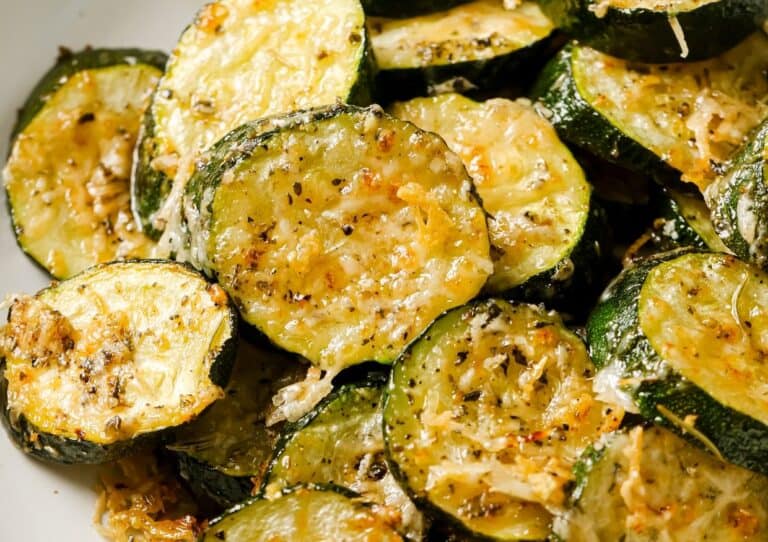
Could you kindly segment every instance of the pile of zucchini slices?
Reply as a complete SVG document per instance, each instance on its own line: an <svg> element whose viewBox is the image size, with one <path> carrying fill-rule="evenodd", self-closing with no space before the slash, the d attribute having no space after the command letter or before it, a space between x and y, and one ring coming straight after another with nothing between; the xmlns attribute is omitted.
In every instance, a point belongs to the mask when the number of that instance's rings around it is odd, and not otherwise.
<svg viewBox="0 0 768 542"><path fill-rule="evenodd" d="M0 405L7 432L23 451L43 461L97 465L135 454L162 454L206 509L192 541L346 540L615 542L768 540L768 46L766 0L313 0L216 0L200 8L171 54L130 49L93 49L63 53L20 110L3 176L18 246L58 281L34 295L15 296L0 338Z"/></svg>

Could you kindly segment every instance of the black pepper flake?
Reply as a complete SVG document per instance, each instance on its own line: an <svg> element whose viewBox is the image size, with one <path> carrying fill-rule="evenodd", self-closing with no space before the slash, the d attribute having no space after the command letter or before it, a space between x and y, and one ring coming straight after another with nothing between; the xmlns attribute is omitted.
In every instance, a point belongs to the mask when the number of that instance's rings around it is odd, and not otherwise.
<svg viewBox="0 0 768 542"><path fill-rule="evenodd" d="M339 186L343 181L344 183L343 179L339 178L334 178L331 182L332 185L335 186Z"/></svg>
<svg viewBox="0 0 768 542"><path fill-rule="evenodd" d="M349 42L354 44L356 43L360 43L362 40L362 38L360 34L354 32L349 34Z"/></svg>
<svg viewBox="0 0 768 542"><path fill-rule="evenodd" d="M342 226L342 230L345 235L348 236L352 234L354 230L353 226L347 224Z"/></svg>
<svg viewBox="0 0 768 542"><path fill-rule="evenodd" d="M457 360L453 363L458 366L462 364L467 360L468 356L468 351L461 351L457 353Z"/></svg>
<svg viewBox="0 0 768 542"><path fill-rule="evenodd" d="M80 117L77 122L80 125L92 122L95 120L95 114L91 112L89 112L80 116Z"/></svg>
<svg viewBox="0 0 768 542"><path fill-rule="evenodd" d="M302 193L303 188L300 182L295 182L293 185L293 189L294 193L299 197Z"/></svg>
<svg viewBox="0 0 768 542"><path fill-rule="evenodd" d="M476 401L480 398L482 394L482 390L475 390L464 395L463 400L465 402L472 402Z"/></svg>

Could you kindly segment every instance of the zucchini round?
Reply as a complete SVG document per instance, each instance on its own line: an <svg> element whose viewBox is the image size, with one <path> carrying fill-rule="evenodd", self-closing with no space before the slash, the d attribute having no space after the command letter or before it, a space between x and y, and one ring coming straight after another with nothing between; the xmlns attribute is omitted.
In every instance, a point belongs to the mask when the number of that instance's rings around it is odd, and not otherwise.
<svg viewBox="0 0 768 542"><path fill-rule="evenodd" d="M513 305L501 300L488 300L453 310L435 322L395 364L386 393L384 409L384 435L392 471L415 500L467 535L490 540L547 540L552 519L551 512L564 504L567 488L572 479L571 468L585 447L595 441L601 432L618 428L623 413L596 400L591 391L592 366L582 341L564 327L558 315L530 305Z"/></svg>
<svg viewBox="0 0 768 542"><path fill-rule="evenodd" d="M381 518L374 514L371 508L359 502L351 493L329 488L301 487L274 499L255 499L234 507L219 518L212 520L199 542L219 542L224 541L247 542L273 542L279 540L304 540L316 542L402 542L402 538Z"/></svg>
<svg viewBox="0 0 768 542"><path fill-rule="evenodd" d="M267 494L300 484L329 483L353 490L368 501L387 507L390 515L396 519L398 530L412 540L422 540L424 530L423 517L400 487L390 472L386 461L383 438L381 402L384 380L344 385L288 430L278 447L264 481L264 489Z"/></svg>
<svg viewBox="0 0 768 542"><path fill-rule="evenodd" d="M623 59L642 62L657 63L703 60L716 56L731 48L756 30L768 13L764 0L540 0L543 11L561 28L586 45Z"/></svg>
<svg viewBox="0 0 768 542"><path fill-rule="evenodd" d="M644 428L639 426L628 432L620 432L610 435L588 451L576 467L577 479L573 506L555 529L562 539L571 542L617 541L650 542L663 540L729 542L756 542L768 539L768 479L764 476L721 461L661 427Z"/></svg>
<svg viewBox="0 0 768 542"><path fill-rule="evenodd" d="M156 238L165 231L160 250L182 253L185 239L180 227L181 197L200 153L243 122L262 117L341 101L366 105L370 102L372 64L363 10L359 0L283 0L276 2L254 2L250 0L217 0L202 8L191 25L184 32L175 48L146 117L133 175L133 208L146 233Z"/></svg>
<svg viewBox="0 0 768 542"><path fill-rule="evenodd" d="M552 47L553 24L541 11L536 3L527 1L512 9L505 9L503 0L474 0L446 11L407 19L370 18L368 22L373 48L379 68L377 79L378 100L403 99L439 91L445 88L470 90L491 88L520 79L538 61L545 57Z"/></svg>
<svg viewBox="0 0 768 542"><path fill-rule="evenodd" d="M284 424L267 425L267 419L273 407L272 400L277 391L304 378L307 367L292 356L258 347L241 339L233 372L223 399L215 403L197 419L177 431L171 444L166 446L176 457L181 475L198 494L206 495L222 506L229 507L248 498L259 487L280 436Z"/></svg>
<svg viewBox="0 0 768 542"><path fill-rule="evenodd" d="M726 245L741 258L752 261L764 269L768 268L768 122L766 120L752 135L732 161L726 173L714 183L710 187L705 195L711 207L714 227Z"/></svg>
<svg viewBox="0 0 768 542"><path fill-rule="evenodd" d="M187 220L192 234L192 254L205 256L198 264L209 271L232 296L244 320L261 330L274 344L305 357L317 367L332 373L365 361L390 362L441 313L476 296L492 269L485 215L475 195L471 180L460 160L439 137L384 114L376 105L366 109L340 105L294 114L274 124L282 126L252 138L252 126L246 125L226 137L212 152L210 161L189 183Z"/></svg>
<svg viewBox="0 0 768 542"><path fill-rule="evenodd" d="M768 383L764 360L768 345L764 345L764 330L768 324L763 308L768 302L768 276L731 255L682 250L658 255L625 270L609 287L588 321L587 332L593 360L600 370L596 378L596 388L611 395L647 418L666 425L731 462L762 473L768 473L768 404L764 390Z"/></svg>
<svg viewBox="0 0 768 542"><path fill-rule="evenodd" d="M150 260L104 264L90 269L66 281L55 284L32 297L22 297L12 305L4 335L4 367L0 397L3 418L13 438L25 452L40 459L65 463L98 463L115 459L139 443L158 438L163 430L188 423L224 394L221 388L229 379L237 335L237 315L225 292L186 265Z"/></svg>
<svg viewBox="0 0 768 542"><path fill-rule="evenodd" d="M734 151L739 148L747 134L768 115L768 106L763 98L768 92L768 80L764 75L768 67L768 36L759 31L725 54L710 60L690 64L640 65L616 59L575 43L568 46L546 67L533 92L546 109L547 116L564 139L608 161L638 172L648 174L661 181L679 179L696 184L702 191L714 180Z"/></svg>
<svg viewBox="0 0 768 542"><path fill-rule="evenodd" d="M479 104L458 94L445 94L432 98L418 98L407 102L394 104L391 111L394 115L440 135L462 159L474 182L489 218L488 223L495 269L484 289L489 294L508 294L518 299L540 300L564 299L567 292L582 292L588 290L599 267L600 247L596 235L599 212L591 203L591 189L580 167L547 120L539 116L528 102L493 99Z"/></svg>
<svg viewBox="0 0 768 542"><path fill-rule="evenodd" d="M123 258L139 258L149 256L153 243L139 231L131 212L129 182L132 156L142 116L161 75L165 57L162 53L132 49L87 49L81 52L64 56L40 81L21 110L3 177L18 244L30 257L58 279L67 278L93 265Z"/></svg>

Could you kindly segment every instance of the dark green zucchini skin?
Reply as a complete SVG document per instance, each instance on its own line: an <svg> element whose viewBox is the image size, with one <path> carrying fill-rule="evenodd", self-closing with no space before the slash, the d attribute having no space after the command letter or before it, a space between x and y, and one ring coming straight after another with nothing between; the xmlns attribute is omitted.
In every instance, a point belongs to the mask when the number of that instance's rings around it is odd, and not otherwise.
<svg viewBox="0 0 768 542"><path fill-rule="evenodd" d="M706 195L712 214L713 226L722 240L735 254L743 259L752 261L764 269L768 269L768 158L765 153L768 146L768 119L755 130L746 143L733 159L725 175L717 180L707 191ZM739 207L743 200L742 212L747 211L754 219L754 239L750 243L742 234L742 228L746 225L740 224Z"/></svg>
<svg viewBox="0 0 768 542"><path fill-rule="evenodd" d="M639 386L628 390L641 415L647 420L665 426L698 445L703 444L661 415L658 406L664 407L682 419L691 414L696 414L696 429L708 438L728 461L763 474L768 474L768 427L747 416L720 404L707 393L676 373L670 372L655 380L645 378ZM587 321L587 340L593 362L599 370L611 364L620 364L620 373L626 377L641 377L657 374L664 363L640 329L638 309L640 291L650 271L657 265L687 254L704 252L689 247L654 255L626 269L609 285Z"/></svg>
<svg viewBox="0 0 768 542"><path fill-rule="evenodd" d="M247 499L253 495L254 485L250 477L246 476L238 477L226 475L208 464L184 453L174 453L179 474L187 483L192 492L199 498L210 498L218 505L224 508L232 506Z"/></svg>
<svg viewBox="0 0 768 542"><path fill-rule="evenodd" d="M82 440L73 439L41 431L22 414L12 412L8 407L7 380L5 376L5 360L0 360L0 406L2 422L15 444L24 452L31 456L46 462L69 464L100 464L122 458L140 449L155 446L171 439L177 427L170 427L155 432L142 434L129 440L124 440L105 445ZM239 337L237 323L239 319L237 309L228 297L229 322L233 332L230 338L223 344L216 361L211 367L208 378L215 384L222 387L226 386L233 368ZM127 260L100 264L96 268L133 263L154 263L176 266L200 274L188 264L165 260ZM54 283L48 288L55 288L58 283ZM67 280L76 280L77 276Z"/></svg>
<svg viewBox="0 0 768 542"><path fill-rule="evenodd" d="M572 68L572 55L575 44L571 43L546 65L532 89L532 97L540 102L544 107L544 113L564 140L608 162L640 174L649 176L661 183L670 182L679 180L680 174L666 164L656 155L623 133L586 101L579 92Z"/></svg>
<svg viewBox="0 0 768 542"><path fill-rule="evenodd" d="M756 30L768 13L768 8L762 0L720 0L688 11L676 13L643 9L628 9L608 8L604 16L599 18L592 9L598 3L594 0L539 0L542 10L561 28L584 44L616 57L640 62L659 63L703 60L716 56L734 46ZM681 59L681 47L670 25L670 16L676 16L684 34L689 50L688 56Z"/></svg>
<svg viewBox="0 0 768 542"><path fill-rule="evenodd" d="M471 0L362 0L363 7L367 15L371 15L394 18L404 18L446 10L459 4L466 3Z"/></svg>
<svg viewBox="0 0 768 542"><path fill-rule="evenodd" d="M162 51L143 50L134 48L110 49L103 48L97 49L87 48L79 52L74 53L67 50L62 51L55 64L41 79L30 93L27 99L19 111L18 118L11 135L12 140L29 124L45 104L49 96L62 86L68 78L77 73L85 70L105 68L125 64L143 64L163 70L167 61L167 55Z"/></svg>

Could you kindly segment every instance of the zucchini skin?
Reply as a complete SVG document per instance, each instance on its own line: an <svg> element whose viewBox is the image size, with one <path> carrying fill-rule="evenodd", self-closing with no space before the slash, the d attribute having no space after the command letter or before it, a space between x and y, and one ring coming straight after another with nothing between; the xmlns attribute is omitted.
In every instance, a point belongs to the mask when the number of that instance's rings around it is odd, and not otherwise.
<svg viewBox="0 0 768 542"><path fill-rule="evenodd" d="M645 378L641 384L629 392L640 413L645 419L664 426L701 447L701 442L667 419L659 410L659 406L667 409L680 418L692 414L696 415L695 429L707 437L726 459L736 464L763 474L768 474L768 426L721 404L703 390L673 371L655 380ZM588 342L592 359L597 369L604 369L610 364L621 363L621 376L629 377L656 374L664 363L640 328L638 306L641 289L650 271L659 264L690 254L706 253L689 247L654 255L623 271L608 287L590 316L586 326Z"/></svg>
<svg viewBox="0 0 768 542"><path fill-rule="evenodd" d="M599 18L593 9L598 2L594 0L539 0L542 9L557 25L583 43L608 54L628 60L651 63L660 63L702 60L716 56L734 46L758 28L768 9L761 0L719 0L688 11L676 13L639 8L635 9L608 8L604 16ZM670 16L676 17L682 29L689 48L688 56L681 59L681 47L670 25Z"/></svg>
<svg viewBox="0 0 768 542"><path fill-rule="evenodd" d="M67 464L99 464L122 458L139 449L156 445L170 439L177 427L170 427L106 445L87 441L74 439L41 431L22 414L12 412L9 407L7 390L8 382L5 376L5 359L0 364L0 405L2 421L16 445L24 452L38 459L48 462ZM210 366L209 379L217 386L224 387L228 382L234 363L238 340L238 312L229 297L227 302L228 318L232 334L223 344L215 362ZM198 271L188 264L165 260L127 260L101 264L81 273L82 274L114 265L122 265L134 263L170 265L200 275ZM58 283L54 284L38 293L57 287ZM67 280L76 280L78 275Z"/></svg>
<svg viewBox="0 0 768 542"><path fill-rule="evenodd" d="M251 477L246 476L238 477L226 475L208 464L184 453L174 453L180 475L186 482L194 494L199 498L210 498L222 507L230 507L249 498L253 495L254 487Z"/></svg>
<svg viewBox="0 0 768 542"><path fill-rule="evenodd" d="M24 129L44 106L48 97L64 84L69 77L80 71L103 68L124 64L145 64L163 71L168 58L165 52L133 48L111 49L103 48L95 49L88 48L75 53L63 51L52 68L44 75L31 92L19 111L18 118L12 130L11 141Z"/></svg>
<svg viewBox="0 0 768 542"><path fill-rule="evenodd" d="M579 92L571 64L574 49L577 45L572 42L545 66L532 90L532 97L540 102L545 108L545 116L554 126L563 139L592 154L598 156L608 162L650 177L663 184L680 179L680 174L664 162L656 155L622 132L585 100Z"/></svg>
<svg viewBox="0 0 768 542"><path fill-rule="evenodd" d="M711 186L705 195L712 213L713 224L717 233L728 248L741 258L753 262L763 269L768 269L768 160L765 153L768 146L768 121L756 129L746 143L733 159L726 173ZM752 225L741 223L740 209L743 203L742 214L748 214L756 222ZM742 232L744 228L754 228L752 233L754 237L751 242L746 239Z"/></svg>
<svg viewBox="0 0 768 542"><path fill-rule="evenodd" d="M363 8L368 15L396 18L405 18L445 10L460 4L468 2L472 0L362 0Z"/></svg>

